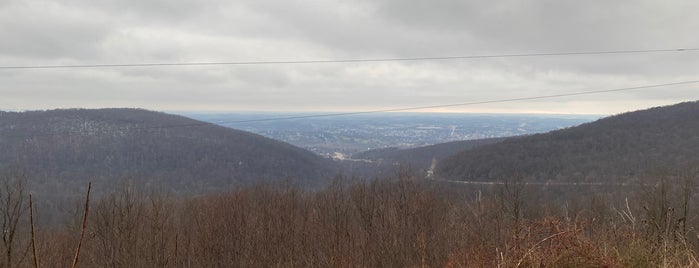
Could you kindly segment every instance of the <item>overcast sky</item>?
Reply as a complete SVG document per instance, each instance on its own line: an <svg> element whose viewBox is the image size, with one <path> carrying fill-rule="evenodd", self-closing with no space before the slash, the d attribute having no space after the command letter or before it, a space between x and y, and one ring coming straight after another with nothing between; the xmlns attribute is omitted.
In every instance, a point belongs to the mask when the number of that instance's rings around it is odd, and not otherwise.
<svg viewBox="0 0 699 268"><path fill-rule="evenodd" d="M51 1L0 0L0 66L147 63L322 60L452 56L593 51L698 48L699 0L606 1L516 0L503 1L399 0L362 1L264 0L211 1L189 0L71 0ZM169 111L356 111L438 105L589 91L698 80L699 51L657 53L473 59L432 61L225 66L134 67L79 69L0 69L0 110L69 108L132 107ZM518 112L611 114L655 106L699 99L699 84L685 85L573 97L434 109L430 111L467 112Z"/></svg>

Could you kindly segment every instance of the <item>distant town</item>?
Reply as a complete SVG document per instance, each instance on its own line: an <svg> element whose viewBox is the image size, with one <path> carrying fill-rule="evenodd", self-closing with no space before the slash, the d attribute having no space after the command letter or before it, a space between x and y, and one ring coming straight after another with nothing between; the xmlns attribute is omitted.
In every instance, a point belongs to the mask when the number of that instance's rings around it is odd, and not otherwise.
<svg viewBox="0 0 699 268"><path fill-rule="evenodd" d="M339 158L348 158L355 153L375 149L391 147L406 148L423 146L452 141L535 134L573 126L599 119L600 115L498 114L446 114L424 113L389 113L280 120L266 120L272 118L282 118L298 116L301 114L227 113L214 114L196 113L186 113L185 115L200 120L251 132L282 141L301 147L326 157ZM227 123L245 121L240 123Z"/></svg>

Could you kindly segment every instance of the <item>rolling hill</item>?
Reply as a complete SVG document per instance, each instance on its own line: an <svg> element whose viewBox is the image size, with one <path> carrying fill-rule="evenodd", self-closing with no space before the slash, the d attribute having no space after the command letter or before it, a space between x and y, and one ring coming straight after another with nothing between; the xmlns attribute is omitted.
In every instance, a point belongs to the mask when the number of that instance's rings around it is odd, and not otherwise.
<svg viewBox="0 0 699 268"><path fill-rule="evenodd" d="M329 173L329 161L303 149L258 135L201 122L180 116L137 109L69 109L61 110L18 112L0 112L0 169L22 169L28 171L34 188L49 191L76 184L84 184L89 180L106 184L123 179L154 186L172 188L179 192L202 192L227 189L234 185L248 184L262 179L271 180L291 179L305 185L317 185L320 179Z"/></svg>
<svg viewBox="0 0 699 268"><path fill-rule="evenodd" d="M453 155L438 164L436 174L441 178L456 180L498 180L515 175L522 176L530 180L547 181L595 181L625 181L636 178L654 170L684 170L699 165L699 102L687 102L665 107L659 107L616 115L578 126L536 135L507 139L499 143L487 145Z"/></svg>

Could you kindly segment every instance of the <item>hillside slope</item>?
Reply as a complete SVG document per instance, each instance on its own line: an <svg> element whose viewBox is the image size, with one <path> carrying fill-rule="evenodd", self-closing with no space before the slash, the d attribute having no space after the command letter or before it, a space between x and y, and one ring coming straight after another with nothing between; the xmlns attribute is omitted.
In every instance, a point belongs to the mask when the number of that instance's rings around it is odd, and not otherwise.
<svg viewBox="0 0 699 268"><path fill-rule="evenodd" d="M352 159L364 159L374 161L379 161L388 162L392 164L399 164L408 165L414 168L421 169L426 169L430 167L433 159L439 161L459 152L472 149L477 147L502 141L505 138L491 138L489 139L484 139L457 141L449 142L426 146L404 149L394 147L371 150L358 153L352 155Z"/></svg>
<svg viewBox="0 0 699 268"><path fill-rule="evenodd" d="M0 112L0 167L26 169L35 183L48 189L88 181L108 182L117 178L126 178L151 185L162 185L182 191L200 192L228 188L233 185L249 183L259 179L275 180L293 178L304 184L314 184L327 170L327 162L315 154L288 144L247 132L230 129L174 115L135 109L71 109L63 110L20 112Z"/></svg>
<svg viewBox="0 0 699 268"><path fill-rule="evenodd" d="M575 127L524 137L508 139L500 143L488 145L460 153L446 159L438 165L437 175L443 178L458 180L496 180L517 174L533 180L548 181L602 181L631 179L654 169L683 169L696 165L699 161L699 102L688 102L664 107L660 107L612 116Z"/></svg>

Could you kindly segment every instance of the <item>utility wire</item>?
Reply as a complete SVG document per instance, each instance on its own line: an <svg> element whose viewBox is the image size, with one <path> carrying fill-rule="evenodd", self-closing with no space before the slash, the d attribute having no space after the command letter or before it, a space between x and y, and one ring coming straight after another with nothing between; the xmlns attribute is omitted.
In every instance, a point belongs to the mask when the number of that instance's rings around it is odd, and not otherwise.
<svg viewBox="0 0 699 268"><path fill-rule="evenodd" d="M628 50L597 51L567 52L535 53L511 54L470 55L462 56L415 57L397 58L349 59L327 60L292 60L286 61L282 60L276 61L240 61L218 62L193 62L171 63L135 63L113 64L87 64L65 65L30 65L0 66L0 70L33 69L60 69L83 68L106 68L129 67L156 67L179 66L203 66L226 65L279 65L302 64L352 63L391 62L414 61L458 60L467 59L507 58L520 57L561 56L589 55L622 54L656 53L667 52L692 52L699 51L699 48L675 48L673 49Z"/></svg>
<svg viewBox="0 0 699 268"><path fill-rule="evenodd" d="M323 117L328 117L354 115L378 113L394 112L418 110L437 108L464 106L509 102L531 100L564 97L586 95L633 90L662 87L699 83L699 80L695 80L691 81L688 81L669 83L649 85L630 87L610 89L590 91L585 91L570 93L566 93L515 98L480 101L449 104L400 108L366 111L339 113L335 113L295 116L288 117L266 118L245 120L218 122L214 122L214 124L231 124L257 122L285 120L300 119Z"/></svg>
<svg viewBox="0 0 699 268"><path fill-rule="evenodd" d="M424 106L366 111L355 112L337 113L317 114L296 116L263 118L243 120L210 122L202 122L187 124L167 125L159 126L137 127L130 128L129 130L140 130L161 129L219 125L229 125L247 123L275 121L329 117L367 114L382 113L411 111L438 108L479 105L486 104L544 99L567 97L596 94L654 88L693 84L699 83L699 80L693 80L687 81L658 84L598 90L584 91L556 94L516 98L490 100L436 105ZM65 134L68 135L74 133L83 133L77 130L75 131L66 131L58 133L48 133L32 135L32 137L43 136L49 136ZM10 136L16 138L25 137L23 136Z"/></svg>
<svg viewBox="0 0 699 268"><path fill-rule="evenodd" d="M167 125L129 128L129 130L140 130L161 129L218 125L225 125L246 123L289 120L328 117L368 114L406 111L421 110L425 109L477 105L520 101L555 98L597 94L655 88L682 85L695 84L699 83L699 80L686 81L647 85L600 90L584 91L577 92L514 98L479 101L438 105L412 107L353 112L319 114L295 116L265 118L244 120L209 122L202 122L187 124ZM75 133L82 133L82 131L66 131L58 133L48 133L31 135L31 137L61 135L67 135ZM18 138L25 136L8 136Z"/></svg>

